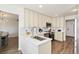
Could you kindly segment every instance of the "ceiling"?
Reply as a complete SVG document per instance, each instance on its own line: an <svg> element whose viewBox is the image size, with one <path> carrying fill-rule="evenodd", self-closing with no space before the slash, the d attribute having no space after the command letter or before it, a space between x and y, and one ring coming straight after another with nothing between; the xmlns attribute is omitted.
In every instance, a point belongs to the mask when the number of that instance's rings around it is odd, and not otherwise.
<svg viewBox="0 0 79 59"><path fill-rule="evenodd" d="M68 11L69 14L69 10L71 13L71 9L72 9L77 5L73 4L41 4L40 5L42 5L42 8L39 7L39 5L40 4L26 4L21 6L25 7L23 8L28 8L33 10L44 14L50 16L54 17L58 16L63 15L68 12L66 11Z"/></svg>

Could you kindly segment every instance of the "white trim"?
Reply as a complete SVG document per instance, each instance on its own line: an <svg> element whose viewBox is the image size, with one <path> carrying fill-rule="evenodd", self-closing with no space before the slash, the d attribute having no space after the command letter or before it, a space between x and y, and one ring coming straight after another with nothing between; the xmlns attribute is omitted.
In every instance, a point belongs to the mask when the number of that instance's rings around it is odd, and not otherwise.
<svg viewBox="0 0 79 59"><path fill-rule="evenodd" d="M75 40L74 44L75 43L74 47L74 51L75 55L77 51L76 51L77 49L76 45L77 47L77 41L76 43L77 39L77 34L76 36L77 32L77 19L75 19Z"/></svg>
<svg viewBox="0 0 79 59"><path fill-rule="evenodd" d="M75 38L74 42L75 40L74 44L75 42L74 47L74 54L76 54L76 48L77 50L76 45L77 41L76 43L77 37L76 39L77 34L76 36L77 28L76 30L77 26L76 28L77 24L77 20L76 17L73 17L68 19L74 19L75 21L75 29L74 27L75 31L75 37L73 38ZM66 29L66 22L65 23L65 31ZM66 17L65 20L66 21ZM66 31L64 32L66 33ZM66 34L65 35L66 38Z"/></svg>

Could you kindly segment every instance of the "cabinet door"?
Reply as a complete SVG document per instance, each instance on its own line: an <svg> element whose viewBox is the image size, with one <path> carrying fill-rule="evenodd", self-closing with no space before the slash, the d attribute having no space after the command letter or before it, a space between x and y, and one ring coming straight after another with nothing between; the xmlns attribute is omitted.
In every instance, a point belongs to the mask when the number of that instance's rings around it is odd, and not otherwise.
<svg viewBox="0 0 79 59"><path fill-rule="evenodd" d="M42 22L41 20L42 24L42 27L45 27L46 25L45 17L46 16L42 15Z"/></svg>
<svg viewBox="0 0 79 59"><path fill-rule="evenodd" d="M39 14L39 27L42 27L42 16L43 15Z"/></svg>
<svg viewBox="0 0 79 59"><path fill-rule="evenodd" d="M59 25L60 21L60 18L58 16L56 19L56 27L59 27L60 23Z"/></svg>
<svg viewBox="0 0 79 59"><path fill-rule="evenodd" d="M52 21L52 27L56 27L57 22L56 24L56 18L53 18Z"/></svg>
<svg viewBox="0 0 79 59"><path fill-rule="evenodd" d="M47 16L45 16L45 28L46 26L47 20Z"/></svg>
<svg viewBox="0 0 79 59"><path fill-rule="evenodd" d="M39 54L51 54L51 41L45 43L44 44L39 46Z"/></svg>
<svg viewBox="0 0 79 59"><path fill-rule="evenodd" d="M44 27L46 27L46 17L45 15L43 20L44 24Z"/></svg>
<svg viewBox="0 0 79 59"><path fill-rule="evenodd" d="M48 17L48 22L51 23L51 19L52 18Z"/></svg>
<svg viewBox="0 0 79 59"><path fill-rule="evenodd" d="M41 24L40 24L42 28L44 26L43 19L44 18L42 14L41 17L41 21L40 19Z"/></svg>
<svg viewBox="0 0 79 59"><path fill-rule="evenodd" d="M29 13L30 14L29 17L30 25L29 23L30 27L33 27L34 25L34 21L33 23L34 19L33 17L34 17L33 13L34 14L31 10Z"/></svg>
<svg viewBox="0 0 79 59"><path fill-rule="evenodd" d="M34 27L38 27L38 13L34 13Z"/></svg>
<svg viewBox="0 0 79 59"><path fill-rule="evenodd" d="M49 18L50 17L46 16L46 22L50 23L49 22Z"/></svg>
<svg viewBox="0 0 79 59"><path fill-rule="evenodd" d="M54 26L54 17L51 21L52 25L53 28Z"/></svg>
<svg viewBox="0 0 79 59"><path fill-rule="evenodd" d="M60 20L60 24L59 22L60 26L59 24L60 27L64 27L64 17L61 17Z"/></svg>
<svg viewBox="0 0 79 59"><path fill-rule="evenodd" d="M24 23L25 27L29 27L30 23L29 19L30 13L29 15L29 10L25 10L24 13Z"/></svg>
<svg viewBox="0 0 79 59"><path fill-rule="evenodd" d="M55 32L55 40L59 41L63 41L64 40L63 36L63 32Z"/></svg>

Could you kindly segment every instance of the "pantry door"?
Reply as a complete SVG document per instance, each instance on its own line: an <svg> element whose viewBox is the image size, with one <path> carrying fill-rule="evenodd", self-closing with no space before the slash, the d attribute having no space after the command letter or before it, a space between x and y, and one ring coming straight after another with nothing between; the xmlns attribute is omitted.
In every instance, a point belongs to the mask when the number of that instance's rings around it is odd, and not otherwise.
<svg viewBox="0 0 79 59"><path fill-rule="evenodd" d="M75 35L75 21L73 20L67 20L66 23L66 36L69 36L74 37Z"/></svg>

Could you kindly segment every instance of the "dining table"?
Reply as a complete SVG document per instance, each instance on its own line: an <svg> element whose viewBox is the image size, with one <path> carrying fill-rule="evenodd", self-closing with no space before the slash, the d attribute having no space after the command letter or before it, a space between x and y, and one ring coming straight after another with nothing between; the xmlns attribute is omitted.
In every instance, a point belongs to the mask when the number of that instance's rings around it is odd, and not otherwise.
<svg viewBox="0 0 79 59"><path fill-rule="evenodd" d="M8 44L8 34L9 36L8 32L6 32L0 31L0 49L1 49L7 46Z"/></svg>

